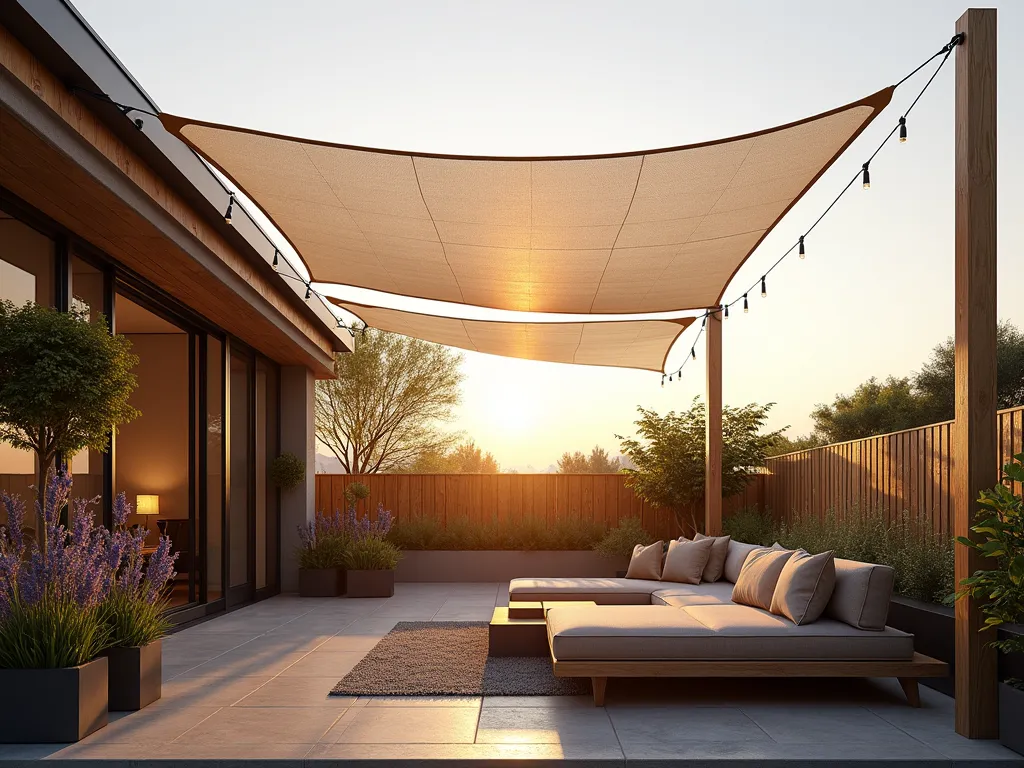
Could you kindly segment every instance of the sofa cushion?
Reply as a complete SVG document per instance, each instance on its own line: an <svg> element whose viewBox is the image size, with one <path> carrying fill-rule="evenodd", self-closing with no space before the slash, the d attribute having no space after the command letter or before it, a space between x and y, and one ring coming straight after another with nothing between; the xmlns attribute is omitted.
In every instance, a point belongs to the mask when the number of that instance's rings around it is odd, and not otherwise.
<svg viewBox="0 0 1024 768"><path fill-rule="evenodd" d="M511 580L509 587L510 601L534 601L589 600L602 605L621 605L626 604L649 605L651 593L666 587L662 581L616 578L522 578Z"/></svg>
<svg viewBox="0 0 1024 768"><path fill-rule="evenodd" d="M835 558L836 582L832 596L825 610L825 615L864 630L884 630L894 583L894 570L888 566L864 563Z"/></svg>
<svg viewBox="0 0 1024 768"><path fill-rule="evenodd" d="M661 579L663 547L663 542L659 541L653 544L646 546L638 544L634 548L626 575L626 579L643 579L656 580Z"/></svg>
<svg viewBox="0 0 1024 768"><path fill-rule="evenodd" d="M731 604L733 585L725 580L713 583L703 583L691 586L677 585L666 587L655 592L651 596L651 605L667 605L677 607L693 605L718 604Z"/></svg>
<svg viewBox="0 0 1024 768"><path fill-rule="evenodd" d="M548 611L547 626L552 655L558 660L655 660L678 659L711 660L850 660L909 659L913 653L913 636L888 628L883 632L864 632L837 621L824 619L809 625L799 626L784 618L751 607L732 605L714 605L679 608L653 606L553 607Z"/></svg>
<svg viewBox="0 0 1024 768"><path fill-rule="evenodd" d="M692 541L684 539L670 541L666 555L661 576L662 581L683 583L696 585L700 583L703 572L711 555L714 540Z"/></svg>
<svg viewBox="0 0 1024 768"><path fill-rule="evenodd" d="M770 608L771 613L784 616L799 625L814 622L822 615L834 589L835 581L834 555L832 551L815 555L811 555L803 551L798 551L792 555L782 570L773 595Z"/></svg>
<svg viewBox="0 0 1024 768"><path fill-rule="evenodd" d="M735 583L738 578L747 557L753 551L765 548L758 545L753 545L731 540L729 543L723 572L724 578L730 582Z"/></svg>
<svg viewBox="0 0 1024 768"><path fill-rule="evenodd" d="M733 589L732 598L733 602L758 608L769 610L777 582L786 563L794 553L789 551L762 549L750 554L747 558Z"/></svg>
<svg viewBox="0 0 1024 768"><path fill-rule="evenodd" d="M731 538L730 536L709 537L697 532L694 537L694 541L701 541L710 538L713 542L711 553L702 573L702 581L712 583L718 581L722 578Z"/></svg>

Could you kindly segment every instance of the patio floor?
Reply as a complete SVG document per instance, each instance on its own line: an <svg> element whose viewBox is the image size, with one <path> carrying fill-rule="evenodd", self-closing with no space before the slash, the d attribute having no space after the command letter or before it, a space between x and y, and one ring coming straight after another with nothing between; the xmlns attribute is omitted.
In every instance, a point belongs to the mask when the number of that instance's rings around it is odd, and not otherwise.
<svg viewBox="0 0 1024 768"><path fill-rule="evenodd" d="M954 734L952 699L922 688L923 709L908 707L895 681L712 680L610 681L606 708L595 708L589 697L482 697L409 698L327 697L327 693L396 622L404 620L487 620L496 604L507 604L507 584L399 584L391 599L305 599L283 595L180 632L164 640L164 698L139 713L111 716L110 725L76 745L0 745L0 767L42 759L95 760L137 768L151 761L202 762L272 761L277 766L362 761L426 761L514 759L563 759L582 765L709 763L724 767L726 762L835 765L842 762L893 761L923 765L1024 765L1023 759L994 742L969 741Z"/></svg>

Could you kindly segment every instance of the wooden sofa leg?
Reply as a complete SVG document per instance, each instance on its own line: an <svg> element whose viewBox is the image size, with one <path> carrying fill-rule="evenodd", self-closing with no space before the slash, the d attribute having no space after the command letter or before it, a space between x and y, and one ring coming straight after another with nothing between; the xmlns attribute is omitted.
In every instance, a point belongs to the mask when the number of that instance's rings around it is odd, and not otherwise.
<svg viewBox="0 0 1024 768"><path fill-rule="evenodd" d="M599 707L604 706L608 679L607 677L591 677L594 705Z"/></svg>
<svg viewBox="0 0 1024 768"><path fill-rule="evenodd" d="M921 703L919 689L919 684L917 678L906 678L900 677L898 680L905 694L910 706L917 708L921 708Z"/></svg>

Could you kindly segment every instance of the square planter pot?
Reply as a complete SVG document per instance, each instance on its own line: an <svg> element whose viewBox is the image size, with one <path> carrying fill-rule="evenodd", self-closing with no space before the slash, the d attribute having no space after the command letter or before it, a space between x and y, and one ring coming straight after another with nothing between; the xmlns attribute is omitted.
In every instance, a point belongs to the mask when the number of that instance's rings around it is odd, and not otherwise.
<svg viewBox="0 0 1024 768"><path fill-rule="evenodd" d="M108 723L108 659L101 657L83 665L71 668L18 670L14 669L0 669L0 690L6 694L0 697L0 743L75 743Z"/></svg>
<svg viewBox="0 0 1024 768"><path fill-rule="evenodd" d="M344 594L345 589L344 584L345 571L339 568L319 569L309 569L299 568L299 596L304 597L336 597Z"/></svg>
<svg viewBox="0 0 1024 768"><path fill-rule="evenodd" d="M159 639L145 646L125 648L112 648L107 652L108 664L108 710L113 711L136 711L143 708L161 698L162 664L162 641Z"/></svg>
<svg viewBox="0 0 1024 768"><path fill-rule="evenodd" d="M1024 755L1024 731L1021 726L1024 722L1024 691L1012 687L1004 683L999 684L999 721L1000 743L1019 754Z"/></svg>
<svg viewBox="0 0 1024 768"><path fill-rule="evenodd" d="M390 597L394 595L395 570L349 570L346 575L347 583L347 596L352 598L369 597Z"/></svg>

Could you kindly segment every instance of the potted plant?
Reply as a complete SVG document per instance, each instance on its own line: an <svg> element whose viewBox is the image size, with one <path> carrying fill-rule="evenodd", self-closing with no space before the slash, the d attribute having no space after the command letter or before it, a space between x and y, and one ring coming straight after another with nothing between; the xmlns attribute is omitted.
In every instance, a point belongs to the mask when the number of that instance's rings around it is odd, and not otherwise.
<svg viewBox="0 0 1024 768"><path fill-rule="evenodd" d="M68 529L58 521L70 498L71 478L64 474L50 475L42 503L37 502L38 516L43 520L42 541L29 544L24 537L25 503L19 498L0 493L0 501L8 516L7 532L0 540L0 689L7 694L0 698L0 743L47 742L75 742L106 725L108 704L108 661L102 653L108 645L109 634L100 617L98 608L111 573L106 544L108 532L94 525L85 500L75 499Z"/></svg>
<svg viewBox="0 0 1024 768"><path fill-rule="evenodd" d="M162 692L162 640L171 626L165 615L169 603L164 590L174 576L174 562L177 555L172 553L170 538L160 537L156 549L147 560L142 555L147 533L143 528L128 529L127 522L132 509L123 492L116 497L113 507L114 532L109 538L109 561L113 566L109 590L99 606L99 615L108 632L108 707L110 711L136 711L159 699Z"/></svg>
<svg viewBox="0 0 1024 768"><path fill-rule="evenodd" d="M306 469L302 460L294 454L286 452L280 455L271 462L269 476L273 485L284 490L289 490L296 487L305 479Z"/></svg>
<svg viewBox="0 0 1024 768"><path fill-rule="evenodd" d="M990 490L983 491L979 498L980 509L971 530L978 536L977 541L958 536L958 542L979 552L992 566L988 569L979 569L971 576L962 580L959 598L969 595L984 599L980 608L985 617L984 631L998 631L1001 626L1024 621L1024 499L1012 491L1012 483L1024 483L1024 453L1019 453L1004 467L1002 482ZM1024 722L1024 681L1011 679L1000 683L999 697L1000 743L1024 755L1024 733L1019 726ZM992 645L1005 654L1024 652L1024 635L1008 634L993 641Z"/></svg>
<svg viewBox="0 0 1024 768"><path fill-rule="evenodd" d="M340 512L336 511L332 516L319 511L314 521L299 527L300 545L298 549L299 573L299 594L303 597L337 597L345 592L344 558L350 542Z"/></svg>
<svg viewBox="0 0 1024 768"><path fill-rule="evenodd" d="M609 529L603 538L592 547L596 552L604 557L617 560L621 563L627 563L633 552L636 545L646 545L651 543L651 537L643 527L641 521L637 518L627 518L620 521L617 527ZM620 578L625 576L626 570L616 571L616 576Z"/></svg>
<svg viewBox="0 0 1024 768"><path fill-rule="evenodd" d="M393 520L392 514L379 503L375 522L367 516L357 517L354 506L350 507L346 521L346 526L351 542L343 558L346 566L347 592L348 597L391 597L394 593L394 581L395 569L401 557L401 550L385 538L391 528Z"/></svg>

